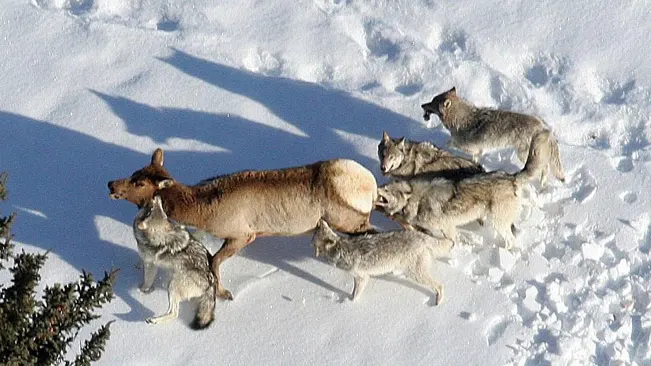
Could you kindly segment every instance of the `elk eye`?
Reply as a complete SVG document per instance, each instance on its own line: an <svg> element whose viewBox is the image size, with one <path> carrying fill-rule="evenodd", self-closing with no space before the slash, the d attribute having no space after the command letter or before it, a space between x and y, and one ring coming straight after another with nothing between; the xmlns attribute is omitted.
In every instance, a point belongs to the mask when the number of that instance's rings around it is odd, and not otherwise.
<svg viewBox="0 0 651 366"><path fill-rule="evenodd" d="M136 187L140 188L145 186L145 183L141 181L136 181L135 184Z"/></svg>

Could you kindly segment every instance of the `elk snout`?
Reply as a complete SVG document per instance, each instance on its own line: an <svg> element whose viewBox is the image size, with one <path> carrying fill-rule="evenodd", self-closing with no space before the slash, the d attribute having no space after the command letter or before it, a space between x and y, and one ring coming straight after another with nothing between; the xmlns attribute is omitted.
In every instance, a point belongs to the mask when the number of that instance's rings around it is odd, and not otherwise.
<svg viewBox="0 0 651 366"><path fill-rule="evenodd" d="M109 193L109 197L112 199L120 199L123 197L122 196L121 192L117 192L116 189L116 181L109 181L107 185L108 185Z"/></svg>

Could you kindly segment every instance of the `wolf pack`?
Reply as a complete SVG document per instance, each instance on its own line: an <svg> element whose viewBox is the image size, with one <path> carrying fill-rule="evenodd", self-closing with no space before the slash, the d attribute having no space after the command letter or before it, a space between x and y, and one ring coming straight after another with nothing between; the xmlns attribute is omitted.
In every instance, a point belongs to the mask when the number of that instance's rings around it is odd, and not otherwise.
<svg viewBox="0 0 651 366"><path fill-rule="evenodd" d="M527 114L475 106L458 95L454 87L422 105L425 121L434 113L451 135L446 148L401 137L392 139L385 131L378 145L378 156L382 174L391 180L378 188L374 174L357 162L347 159L325 160L302 166L275 170L249 170L206 179L195 185L186 185L174 179L164 166L164 155L161 149L154 151L150 164L135 172L129 177L108 182L110 198L128 200L139 208L133 222L133 231L144 272L143 281L139 288L144 293L151 292L159 267L166 268L171 274L168 287L169 306L166 313L145 320L154 324L177 318L181 301L197 299L196 315L191 325L194 329L203 329L213 323L216 298L232 300L233 294L224 287L220 271L222 263L259 237L300 235L312 232L311 244L316 257L324 257L333 265L351 274L354 280L352 300L359 298L371 277L399 271L410 280L431 291L437 304L444 300L443 286L432 277L430 270L432 259L445 257L458 242L458 227L474 222L484 225L487 221L504 243L496 243L511 251L516 245L516 220L521 207L531 203L524 191L532 190L531 181L538 181L540 190L546 188L549 172L560 182L565 181L557 140L541 119ZM479 162L484 152L512 147L523 167L517 172L486 171ZM373 210L379 211L398 223L403 229L379 232L369 221ZM213 256L202 242L203 232L225 241Z"/></svg>

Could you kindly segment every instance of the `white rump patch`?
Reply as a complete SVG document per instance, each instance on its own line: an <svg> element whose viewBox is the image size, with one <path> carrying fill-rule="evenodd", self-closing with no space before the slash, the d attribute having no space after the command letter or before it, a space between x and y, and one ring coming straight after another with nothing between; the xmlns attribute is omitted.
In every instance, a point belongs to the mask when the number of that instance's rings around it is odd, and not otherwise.
<svg viewBox="0 0 651 366"><path fill-rule="evenodd" d="M338 161L332 168L336 174L331 178L334 185L339 188L338 192L346 203L356 210L365 213L371 213L377 193L377 184L375 178L371 172L360 164L352 160L343 159Z"/></svg>

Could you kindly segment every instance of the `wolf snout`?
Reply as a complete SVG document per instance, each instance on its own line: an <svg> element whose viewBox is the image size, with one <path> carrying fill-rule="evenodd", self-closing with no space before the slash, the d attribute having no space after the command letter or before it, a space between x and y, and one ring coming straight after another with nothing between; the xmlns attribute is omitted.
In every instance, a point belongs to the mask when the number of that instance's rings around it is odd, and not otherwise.
<svg viewBox="0 0 651 366"><path fill-rule="evenodd" d="M375 205L381 207L387 206L388 202L386 198L382 196L378 196L378 197L375 202Z"/></svg>
<svg viewBox="0 0 651 366"><path fill-rule="evenodd" d="M423 117L425 121L429 121L430 117L431 112L432 113L429 109L429 103L425 103L427 104L422 104L421 107L424 111L424 113Z"/></svg>

